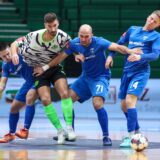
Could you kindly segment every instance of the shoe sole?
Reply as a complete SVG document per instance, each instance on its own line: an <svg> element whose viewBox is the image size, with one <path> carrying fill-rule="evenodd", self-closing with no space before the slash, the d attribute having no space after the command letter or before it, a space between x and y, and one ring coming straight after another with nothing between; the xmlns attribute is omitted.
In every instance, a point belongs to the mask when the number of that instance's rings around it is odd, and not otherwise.
<svg viewBox="0 0 160 160"><path fill-rule="evenodd" d="M103 144L103 146L112 146L112 144Z"/></svg>
<svg viewBox="0 0 160 160"><path fill-rule="evenodd" d="M75 139L70 139L67 137L66 136L65 141L71 142L75 142L77 140ZM53 137L53 140L58 141L58 137Z"/></svg>
<svg viewBox="0 0 160 160"><path fill-rule="evenodd" d="M131 146L118 146L121 148L131 148Z"/></svg>
<svg viewBox="0 0 160 160"><path fill-rule="evenodd" d="M28 139L28 137L22 137L17 134L15 134L18 138L23 139Z"/></svg>

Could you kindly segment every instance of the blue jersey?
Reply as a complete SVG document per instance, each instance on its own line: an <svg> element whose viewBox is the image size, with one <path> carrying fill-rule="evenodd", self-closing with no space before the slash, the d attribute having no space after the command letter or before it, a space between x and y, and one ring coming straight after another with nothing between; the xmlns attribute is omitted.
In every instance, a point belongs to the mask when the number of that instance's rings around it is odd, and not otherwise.
<svg viewBox="0 0 160 160"><path fill-rule="evenodd" d="M33 82L34 81L33 78L32 74L33 72L33 68L28 66L23 60L21 55L19 55L19 64L17 65L15 65L11 62L3 62L2 67L2 77L9 77L10 73L11 74L24 78L27 81Z"/></svg>
<svg viewBox="0 0 160 160"><path fill-rule="evenodd" d="M110 70L105 68L106 56L106 51L109 47L111 44L111 42L100 37L92 37L92 41L90 45L86 47L80 44L80 39L78 38L76 38L70 41L69 46L65 51L67 55L68 54L69 55L73 53L79 53L84 55L85 56L85 60L82 64L82 74L86 76L91 78L95 78L99 76L103 76L111 78L110 77Z"/></svg>
<svg viewBox="0 0 160 160"><path fill-rule="evenodd" d="M135 48L141 48L143 52L142 56L141 54L141 59L140 61L130 62L127 59L129 55L126 55L125 59L124 72L135 72L139 71L150 72L150 70L149 61L154 60L155 60L159 57L160 51L160 34L157 32L153 30L151 31L146 31L141 27L135 26L133 26L129 28L128 31L123 34L118 42L118 44L123 44L128 43L128 48L132 49Z"/></svg>

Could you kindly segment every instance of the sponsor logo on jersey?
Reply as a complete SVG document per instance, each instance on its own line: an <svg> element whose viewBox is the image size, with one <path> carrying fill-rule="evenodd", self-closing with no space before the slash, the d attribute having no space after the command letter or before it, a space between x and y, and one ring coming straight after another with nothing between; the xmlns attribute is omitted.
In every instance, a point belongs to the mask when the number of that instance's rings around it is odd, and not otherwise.
<svg viewBox="0 0 160 160"><path fill-rule="evenodd" d="M129 44L132 45L140 46L144 46L144 43L140 42L137 42L129 41Z"/></svg>

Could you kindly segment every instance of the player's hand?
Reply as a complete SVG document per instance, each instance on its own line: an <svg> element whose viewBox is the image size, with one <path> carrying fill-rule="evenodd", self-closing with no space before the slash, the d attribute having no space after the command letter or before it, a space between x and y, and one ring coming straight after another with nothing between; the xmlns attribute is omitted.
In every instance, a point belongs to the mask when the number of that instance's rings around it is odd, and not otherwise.
<svg viewBox="0 0 160 160"><path fill-rule="evenodd" d="M84 55L80 54L79 55L75 55L75 61L78 62L84 62L85 58Z"/></svg>
<svg viewBox="0 0 160 160"><path fill-rule="evenodd" d="M135 49L130 49L130 54L143 54L142 50L140 49L142 48L133 48Z"/></svg>
<svg viewBox="0 0 160 160"><path fill-rule="evenodd" d="M141 58L141 56L137 54L133 54L129 56L127 60L131 62L139 61Z"/></svg>
<svg viewBox="0 0 160 160"><path fill-rule="evenodd" d="M105 68L107 69L113 66L113 58L110 56L108 56L106 61L105 64Z"/></svg>
<svg viewBox="0 0 160 160"><path fill-rule="evenodd" d="M12 61L14 65L18 65L19 63L19 58L18 54L14 54L13 56L12 54Z"/></svg>
<svg viewBox="0 0 160 160"><path fill-rule="evenodd" d="M35 67L33 73L33 75L37 77L38 76L42 75L44 72L43 68L41 67Z"/></svg>

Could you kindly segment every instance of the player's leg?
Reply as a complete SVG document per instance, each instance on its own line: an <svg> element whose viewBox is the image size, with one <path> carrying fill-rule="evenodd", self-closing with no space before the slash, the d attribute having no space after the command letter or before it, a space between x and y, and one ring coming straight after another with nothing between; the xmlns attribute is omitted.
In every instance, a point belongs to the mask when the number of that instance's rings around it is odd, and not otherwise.
<svg viewBox="0 0 160 160"><path fill-rule="evenodd" d="M106 111L104 107L103 108L104 103L104 99L101 97L94 97L93 100L93 105L96 111L99 123L101 127L103 135L103 145L108 146L112 145L111 139L109 138L108 123L108 116Z"/></svg>
<svg viewBox="0 0 160 160"><path fill-rule="evenodd" d="M127 94L126 99L127 100L122 100L121 104L122 104L123 111L126 117L127 121L127 126L129 135L125 137L120 145L120 147L130 148L131 146L131 138L135 132L136 125L138 124L137 113L135 106L137 101L137 97L136 96Z"/></svg>
<svg viewBox="0 0 160 160"><path fill-rule="evenodd" d="M140 128L138 123L138 119L136 105L138 98L141 94L142 93L145 86L147 82L149 77L149 73L145 73L145 74L142 72L135 74L132 76L128 86L126 100L125 100L127 108L127 120L128 136L128 140L126 141L124 140L123 142L129 142L127 143L123 143L119 146L126 147L130 147L131 143L131 138L136 131Z"/></svg>
<svg viewBox="0 0 160 160"><path fill-rule="evenodd" d="M11 137L12 134L14 138L15 137L15 133L16 131L17 125L19 118L19 110L25 105L26 99L26 95L28 91L31 87L34 84L26 82L25 82L17 93L14 100L13 101L11 107L9 118L9 126L10 130L8 136L6 136L6 140L7 138L6 142L9 141L13 140L12 139L12 135ZM10 140L9 138L10 135Z"/></svg>
<svg viewBox="0 0 160 160"><path fill-rule="evenodd" d="M123 73L121 80L121 84L120 86L119 93L118 95L121 100L121 108L126 118L126 119L128 123L128 110L126 102L126 98L128 87L130 83L131 79L132 78L128 77L127 73ZM120 147L130 147L130 142L131 144L130 137L128 135L127 136L123 138L122 142L120 143Z"/></svg>
<svg viewBox="0 0 160 160"><path fill-rule="evenodd" d="M65 140L65 133L63 129L59 119L56 111L55 108L52 103L51 98L50 91L50 87L46 86L41 86L43 87L38 88L38 94L41 100L43 105L44 105L44 109L47 116L50 121L57 130L58 138L58 144L64 144Z"/></svg>
<svg viewBox="0 0 160 160"><path fill-rule="evenodd" d="M71 97L69 97L68 86L66 78L60 78L58 79L54 82L54 86L59 94L61 98L61 102L62 108L63 113L67 127L68 139L70 140L74 140L76 139L76 135L72 127L73 117L73 103Z"/></svg>
<svg viewBox="0 0 160 160"><path fill-rule="evenodd" d="M0 138L0 143L7 143L15 139L15 133L17 128L17 124L19 119L19 110L26 104L24 103L19 101L15 99L14 99L11 105L11 107L9 115L9 133L5 135L4 136L1 140Z"/></svg>
<svg viewBox="0 0 160 160"><path fill-rule="evenodd" d="M52 124L57 130L58 138L58 144L64 144L65 142L65 133L64 129L63 129L59 119L57 113L53 104L51 100L50 86L51 80L52 82L52 77L54 77L54 68L51 68L48 70L40 76L36 77L35 78L35 86L37 90L37 92L41 100L44 107L45 112L48 118Z"/></svg>
<svg viewBox="0 0 160 160"><path fill-rule="evenodd" d="M23 139L27 139L29 134L29 130L33 119L34 117L35 112L35 108L34 103L35 101L38 97L37 93L35 89L30 89L27 94L26 97L26 105L25 114L24 127L17 132L16 131L16 136L18 136L18 137Z"/></svg>
<svg viewBox="0 0 160 160"><path fill-rule="evenodd" d="M126 118L127 121L128 115L128 111L127 113L128 108L127 110L126 100L124 99L125 100L121 100L121 108ZM140 132L139 128L140 130L140 127L137 119L135 130L135 133L139 133Z"/></svg>
<svg viewBox="0 0 160 160"><path fill-rule="evenodd" d="M112 142L110 138L109 139L108 122L108 116L106 111L104 107L104 102L106 98L108 91L109 84L109 80L106 78L98 78L95 80L91 79L88 81L90 89L92 93L92 99L94 108L96 111L98 119L99 122L102 130L103 136L103 145L107 145L108 146L112 145Z"/></svg>
<svg viewBox="0 0 160 160"><path fill-rule="evenodd" d="M73 102L80 100L79 99L78 95L71 89L69 89L69 97L71 97ZM75 113L73 108L73 113L72 122L72 126L73 130L74 128L75 124L74 126L75 118ZM58 140L58 137L56 136L53 137L54 140ZM75 141L73 140L69 140L67 136L66 138L66 141ZM64 116L64 118L65 118L65 117Z"/></svg>

